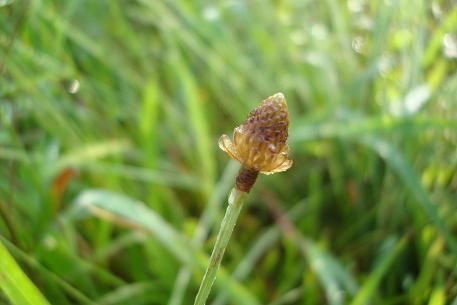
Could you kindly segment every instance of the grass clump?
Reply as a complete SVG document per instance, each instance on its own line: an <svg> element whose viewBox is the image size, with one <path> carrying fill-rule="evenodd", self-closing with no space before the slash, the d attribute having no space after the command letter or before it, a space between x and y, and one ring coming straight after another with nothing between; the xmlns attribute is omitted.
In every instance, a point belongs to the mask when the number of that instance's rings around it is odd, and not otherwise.
<svg viewBox="0 0 457 305"><path fill-rule="evenodd" d="M456 233L457 160L455 154L457 127L455 41L457 9L448 1L268 1L207 3L199 1L0 1L0 241L8 251L0 260L11 256L26 275L16 285L26 285L53 304L193 304L224 208L222 204L233 183L238 168L217 151L218 136L231 130L260 99L280 90L287 97L290 120L290 157L295 164L285 175L261 176L247 200L208 304L454 304L457 296L456 271L457 258ZM1 285L0 304L15 304L19 301Z"/></svg>

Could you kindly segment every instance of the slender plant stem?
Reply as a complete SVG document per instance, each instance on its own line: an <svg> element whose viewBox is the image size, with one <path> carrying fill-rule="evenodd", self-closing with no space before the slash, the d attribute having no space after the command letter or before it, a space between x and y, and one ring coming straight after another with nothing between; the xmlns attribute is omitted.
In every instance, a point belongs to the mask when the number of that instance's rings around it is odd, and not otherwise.
<svg viewBox="0 0 457 305"><path fill-rule="evenodd" d="M208 297L216 277L217 272L219 268L226 248L230 239L232 233L237 221L237 219L242 208L246 193L233 189L232 190L228 202L229 203L216 240L210 259L194 303L194 305L204 305Z"/></svg>

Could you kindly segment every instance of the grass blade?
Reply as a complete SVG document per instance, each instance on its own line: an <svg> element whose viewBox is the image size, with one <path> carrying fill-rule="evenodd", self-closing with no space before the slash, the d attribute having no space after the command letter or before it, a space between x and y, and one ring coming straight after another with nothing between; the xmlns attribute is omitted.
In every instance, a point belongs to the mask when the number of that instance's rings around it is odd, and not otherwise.
<svg viewBox="0 0 457 305"><path fill-rule="evenodd" d="M297 236L297 241L301 250L310 262L311 267L317 275L325 291L326 297L329 303L333 305L339 305L344 304L344 292L354 294L357 289L357 285L355 281L352 277L336 259L329 253L321 249L312 241L301 236Z"/></svg>
<svg viewBox="0 0 457 305"><path fill-rule="evenodd" d="M0 241L0 288L14 305L50 305L49 303L22 270L4 246Z"/></svg>
<svg viewBox="0 0 457 305"><path fill-rule="evenodd" d="M342 126L342 123L331 123L318 128L304 125L296 129L296 136L292 139L293 141L308 140L319 138L349 138L361 143L371 148L387 162L397 174L413 195L420 206L435 225L446 240L451 250L457 255L457 241L439 214L436 205L434 205L426 191L421 184L418 178L401 153L386 141L382 140L375 136L375 132L381 130L398 130L408 126L407 121L384 120L381 118L372 118L374 119L359 120L352 125ZM414 124L422 125L425 122L432 127L439 128L455 128L455 124L444 123L439 120L422 120L416 118ZM365 125L358 130L354 128L360 124ZM367 130L372 131L366 135ZM363 135L359 130L364 130Z"/></svg>
<svg viewBox="0 0 457 305"><path fill-rule="evenodd" d="M81 208L103 218L113 221L127 223L131 226L143 229L150 233L172 254L183 264L191 266L197 272L202 273L208 262L208 256L196 250L194 246L170 225L157 214L153 211L149 209L142 203L125 196L103 190L87 190L80 194L76 200L77 208ZM242 286L228 276L226 272L221 269L216 280L216 285L225 289L236 303L251 305L257 305L259 304L255 297Z"/></svg>
<svg viewBox="0 0 457 305"><path fill-rule="evenodd" d="M442 218L439 214L436 205L433 204L426 191L421 184L417 176L410 167L399 151L398 151L387 142L371 137L363 137L362 142L370 146L382 157L388 162L397 173L406 186L410 189L410 191L415 197L417 202L437 228L445 239L450 249L457 255L457 242Z"/></svg>
<svg viewBox="0 0 457 305"><path fill-rule="evenodd" d="M387 272L390 266L403 249L406 243L406 238L403 238L399 241L397 241L392 239L388 239L384 245L388 247L383 254L385 254L375 268L363 285L351 303L351 305L358 305L369 304L370 298L374 293L382 278Z"/></svg>

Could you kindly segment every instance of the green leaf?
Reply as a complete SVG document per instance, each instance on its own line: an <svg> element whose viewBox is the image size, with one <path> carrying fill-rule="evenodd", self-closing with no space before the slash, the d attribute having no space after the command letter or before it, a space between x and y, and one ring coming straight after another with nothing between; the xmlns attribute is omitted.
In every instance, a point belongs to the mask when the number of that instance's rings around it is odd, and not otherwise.
<svg viewBox="0 0 457 305"><path fill-rule="evenodd" d="M324 289L329 304L336 305L344 304L344 293L354 294L357 289L357 284L349 272L348 273L336 258L335 258L329 253L319 248L320 247L311 240L299 236L297 239L301 250L307 258L313 270L319 278L320 282Z"/></svg>
<svg viewBox="0 0 457 305"><path fill-rule="evenodd" d="M142 202L132 199L126 196L103 190L87 190L80 194L76 200L77 207L81 208L103 218L114 221L118 220L129 223L133 226L142 228L152 235L173 255L182 263L189 266L200 274L202 274L208 262L208 256L195 248L190 241L186 239L168 223L152 210L148 209ZM255 297L246 289L234 280L221 268L216 279L216 285L225 289L230 295L234 302L238 304L255 305L259 304Z"/></svg>
<svg viewBox="0 0 457 305"><path fill-rule="evenodd" d="M1 242L0 243L0 288L14 305L49 305L49 303L22 270L20 267Z"/></svg>

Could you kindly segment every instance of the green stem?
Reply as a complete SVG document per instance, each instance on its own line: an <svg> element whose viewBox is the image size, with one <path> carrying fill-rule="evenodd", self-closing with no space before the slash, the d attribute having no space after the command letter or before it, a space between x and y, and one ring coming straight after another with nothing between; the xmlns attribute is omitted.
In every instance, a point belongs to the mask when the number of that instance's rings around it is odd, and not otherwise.
<svg viewBox="0 0 457 305"><path fill-rule="evenodd" d="M237 219L242 208L246 193L233 189L232 190L228 202L229 203L216 240L210 259L194 303L194 305L204 305L208 297L215 279L226 248L237 221Z"/></svg>

